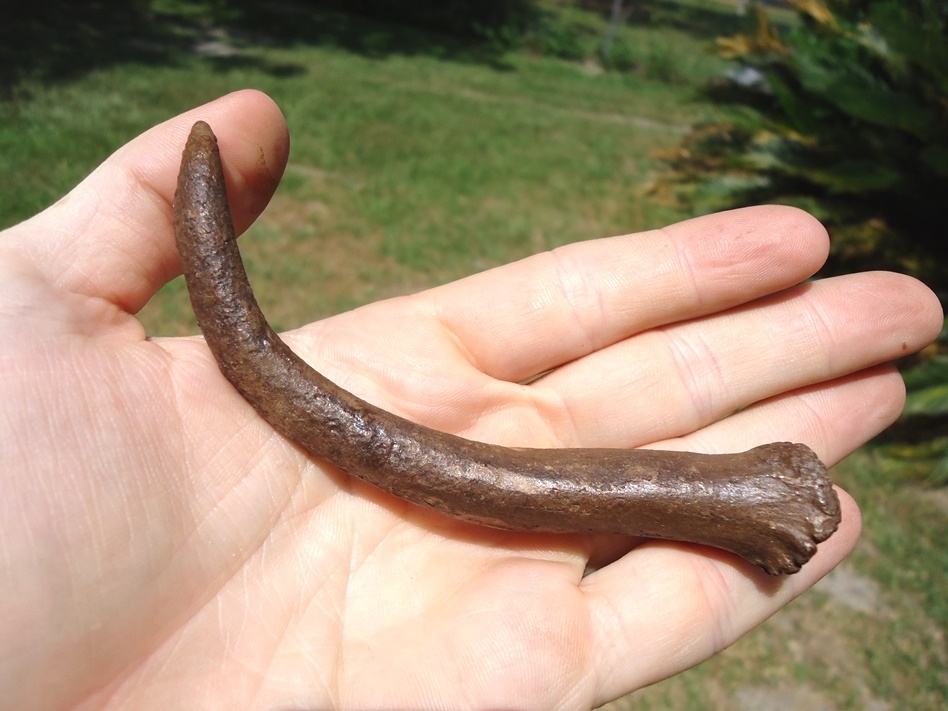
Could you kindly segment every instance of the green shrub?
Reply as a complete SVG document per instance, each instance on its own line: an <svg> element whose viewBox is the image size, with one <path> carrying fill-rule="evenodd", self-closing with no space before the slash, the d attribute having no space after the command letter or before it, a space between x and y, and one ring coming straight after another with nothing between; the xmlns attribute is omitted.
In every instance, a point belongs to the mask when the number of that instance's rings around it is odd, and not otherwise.
<svg viewBox="0 0 948 711"><path fill-rule="evenodd" d="M753 14L754 27L745 34L719 41L724 54L762 72L768 91L748 90L722 80L709 89L717 97L744 111L732 122L699 127L669 159L674 172L668 182L682 185L677 194L697 212L763 202L794 204L810 210L827 223L833 236L833 266L847 269L893 265L924 277L943 297L948 296L948 248L943 234L948 212L948 2L932 0L792 0L802 19L797 28L781 38L758 6Z"/></svg>
<svg viewBox="0 0 948 711"><path fill-rule="evenodd" d="M640 59L631 44L623 38L619 37L614 40L607 57L604 53L601 60L604 67L620 71L634 71L640 69Z"/></svg>
<svg viewBox="0 0 948 711"><path fill-rule="evenodd" d="M655 185L697 212L768 202L798 205L820 218L830 230L833 251L825 273L892 267L922 278L948 302L948 126L948 0L791 0L801 18L796 28L780 36L758 5L751 15L751 25L744 34L718 41L723 54L738 60L748 72L759 71L757 84L718 80L708 90L734 109L733 121L698 126L668 157L671 173ZM908 401L902 423L895 428L902 452L928 462L926 478L932 483L948 484L948 337L907 366Z"/></svg>
<svg viewBox="0 0 948 711"><path fill-rule="evenodd" d="M581 32L575 24L567 23L548 23L537 30L533 45L544 54L569 60L576 60L583 59L586 53L581 37Z"/></svg>

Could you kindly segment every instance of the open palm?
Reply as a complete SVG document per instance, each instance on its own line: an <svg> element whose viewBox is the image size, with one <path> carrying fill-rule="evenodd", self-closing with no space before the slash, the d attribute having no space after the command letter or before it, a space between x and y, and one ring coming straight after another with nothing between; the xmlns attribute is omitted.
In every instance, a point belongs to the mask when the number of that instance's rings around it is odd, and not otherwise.
<svg viewBox="0 0 948 711"><path fill-rule="evenodd" d="M270 197L287 158L286 130L277 108L258 92L240 92L170 121L129 143L60 203L0 236L0 396L4 441L0 456L0 706L7 708L360 708L483 707L588 708L684 669L721 650L819 579L851 550L859 531L858 509L845 494L843 525L799 575L771 579L731 555L698 546L610 537L515 534L462 524L398 501L309 456L271 430L222 378L201 338L149 340L134 314L178 269L171 224L171 201L181 146L194 118L209 120L220 137L238 231L246 228ZM772 439L807 442L830 464L839 460L898 416L903 398L901 379L885 362L926 345L942 324L938 303L924 286L906 277L876 273L798 285L819 267L827 250L825 231L805 214L785 208L758 208L703 218L649 233L575 244L423 293L372 305L287 334L288 344L330 378L373 403L436 428L507 445L689 448L699 451L738 451Z"/></svg>

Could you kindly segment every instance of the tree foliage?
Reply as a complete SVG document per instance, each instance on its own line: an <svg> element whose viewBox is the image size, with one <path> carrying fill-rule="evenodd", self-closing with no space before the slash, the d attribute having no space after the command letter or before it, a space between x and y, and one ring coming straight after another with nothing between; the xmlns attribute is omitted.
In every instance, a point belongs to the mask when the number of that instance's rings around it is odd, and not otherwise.
<svg viewBox="0 0 948 711"><path fill-rule="evenodd" d="M834 237L834 263L847 269L893 265L924 277L945 297L948 293L948 249L943 234L948 218L948 43L948 3L944 0L791 0L801 16L797 28L782 34L775 30L759 6L752 12L753 26L744 34L719 41L721 52L760 72L763 81L744 87L723 80L710 89L718 97L746 110L739 120L698 127L669 158L674 171L669 183L681 186L678 195L698 212L766 201L800 205L824 220Z"/></svg>
<svg viewBox="0 0 948 711"><path fill-rule="evenodd" d="M708 89L734 109L735 120L697 127L668 157L672 173L657 184L698 212L768 202L798 205L816 215L828 226L833 242L827 273L893 267L920 277L948 302L948 125L948 0L791 0L800 20L791 31L777 32L761 7L755 7L744 34L719 40L720 52L739 61L742 70ZM895 450L925 461L928 481L948 485L948 336L907 368L908 403L903 421L889 436Z"/></svg>

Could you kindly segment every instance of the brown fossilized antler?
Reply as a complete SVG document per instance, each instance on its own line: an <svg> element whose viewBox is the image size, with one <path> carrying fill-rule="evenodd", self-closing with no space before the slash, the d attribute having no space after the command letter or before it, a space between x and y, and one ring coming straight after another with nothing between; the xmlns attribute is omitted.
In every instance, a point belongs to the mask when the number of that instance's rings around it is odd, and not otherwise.
<svg viewBox="0 0 948 711"><path fill-rule="evenodd" d="M416 424L369 404L333 384L294 354L269 326L256 303L239 254L230 215L216 139L207 123L197 122L193 128L184 151L175 202L176 238L194 311L207 342L226 378L275 429L316 455L398 497L466 521L504 529L580 533L607 532L708 544L738 554L771 574L795 573L840 523L840 505L823 465L804 444L772 443L742 453L713 455L652 450L511 448L476 442Z"/></svg>

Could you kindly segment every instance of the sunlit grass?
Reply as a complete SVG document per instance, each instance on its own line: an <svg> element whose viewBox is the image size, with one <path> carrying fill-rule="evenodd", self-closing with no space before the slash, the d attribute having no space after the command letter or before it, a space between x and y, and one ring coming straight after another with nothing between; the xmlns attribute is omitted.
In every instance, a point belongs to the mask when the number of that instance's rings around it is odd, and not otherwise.
<svg viewBox="0 0 948 711"><path fill-rule="evenodd" d="M526 52L509 54L496 61L445 58L427 44L410 53L401 39L387 41L392 50L352 51L332 42L310 44L250 41L243 34L222 32L215 36L239 50L233 57L204 58L176 49L157 65L119 63L61 85L25 87L14 100L0 106L0 224L10 224L50 204L125 141L152 124L236 88L255 87L268 92L285 111L293 141L288 180L276 197L277 208L265 214L243 243L261 301L277 324L289 327L398 291L422 288L568 242L660 226L684 216L639 194L656 169L655 150L673 145L687 127L716 113L697 93L702 79L669 84L632 73L613 72ZM142 316L151 333L173 333L194 329L179 284L163 291ZM706 46L675 29L659 30L680 55L707 56Z"/></svg>

